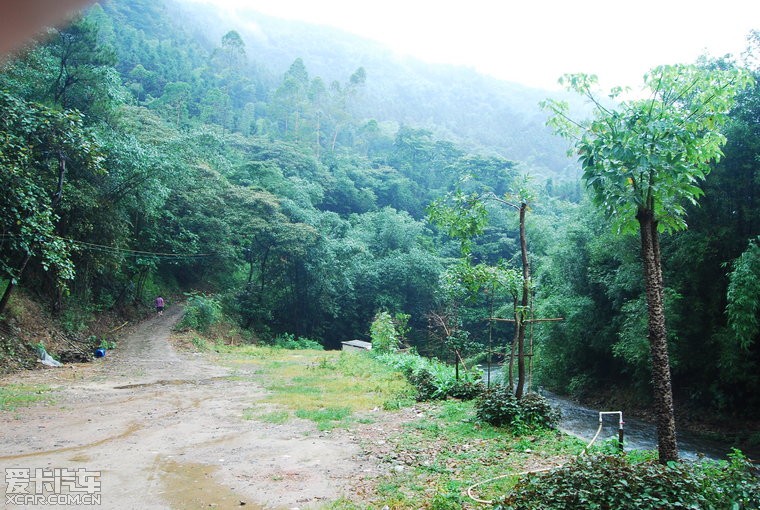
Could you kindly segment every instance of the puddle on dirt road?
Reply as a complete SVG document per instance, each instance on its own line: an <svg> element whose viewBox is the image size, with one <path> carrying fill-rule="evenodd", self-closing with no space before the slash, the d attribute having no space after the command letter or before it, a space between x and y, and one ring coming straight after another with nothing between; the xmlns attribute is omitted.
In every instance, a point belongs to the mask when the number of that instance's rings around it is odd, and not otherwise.
<svg viewBox="0 0 760 510"><path fill-rule="evenodd" d="M118 386L115 386L114 389L129 389L146 387L157 386L168 386L190 384L202 385L211 383L222 380L227 380L228 376L220 376L218 377L214 377L198 380L179 379L171 380L161 380L144 383L137 383Z"/></svg>
<svg viewBox="0 0 760 510"><path fill-rule="evenodd" d="M245 507L246 509L259 510L265 507L248 502L246 498L239 495L229 488L221 485L214 479L214 475L218 468L214 466L192 463L180 462L170 459L164 459L159 463L160 477L163 483L163 491L161 495L171 508L180 510L189 509L213 508L228 509Z"/></svg>

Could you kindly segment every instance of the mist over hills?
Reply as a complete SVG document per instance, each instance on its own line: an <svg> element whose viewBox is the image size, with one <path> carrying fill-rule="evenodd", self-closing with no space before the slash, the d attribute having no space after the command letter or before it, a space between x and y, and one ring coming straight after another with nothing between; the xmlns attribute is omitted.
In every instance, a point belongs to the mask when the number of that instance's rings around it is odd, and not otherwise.
<svg viewBox="0 0 760 510"><path fill-rule="evenodd" d="M530 173L564 179L576 177L575 163L566 156L567 143L553 135L544 125L544 116L538 106L539 101L556 93L507 82L483 75L470 68L428 63L395 53L380 44L334 28L275 18L249 9L230 12L206 3L184 3L168 0L167 5L174 19L181 19L185 28L212 49L229 30L237 30L243 40L249 60L278 79L298 57L302 59L311 77L320 76L325 83L344 82L358 67L363 67L367 75L366 85L355 108L355 115L391 124L389 130L401 124L430 130L438 137L454 141L471 150L496 154L523 163Z"/></svg>

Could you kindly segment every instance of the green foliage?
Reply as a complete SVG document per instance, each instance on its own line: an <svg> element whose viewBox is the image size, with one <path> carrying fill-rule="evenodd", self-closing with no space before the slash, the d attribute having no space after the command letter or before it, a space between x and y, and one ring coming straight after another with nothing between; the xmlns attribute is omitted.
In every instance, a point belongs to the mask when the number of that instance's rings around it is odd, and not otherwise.
<svg viewBox="0 0 760 510"><path fill-rule="evenodd" d="M703 461L692 464L673 463L664 465L651 461L632 463L622 456L579 456L572 462L551 471L523 476L497 507L503 510L512 509L542 509L553 510L583 508L626 508L648 510L664 508L680 508L699 509L703 508L733 510L757 508L760 503L760 486L754 467L739 454L734 454L730 462Z"/></svg>
<svg viewBox="0 0 760 510"><path fill-rule="evenodd" d="M0 258L1 275L15 284L26 266L23 262L19 268L19 260L32 260L40 264L44 271L52 270L61 284L74 278L74 268L71 258L72 244L58 235L57 225L68 208L85 205L76 196L74 189L65 185L64 174L73 180L80 176L79 183L86 189L85 180L102 171L102 160L97 142L84 127L83 117L79 112L71 111L60 112L35 103L28 102L4 91L0 91L0 108L4 113L0 121L0 163L4 169L0 176L0 211L3 217L3 233L4 249ZM66 163L71 175L66 174Z"/></svg>
<svg viewBox="0 0 760 510"><path fill-rule="evenodd" d="M435 359L431 359L408 353L381 353L374 356L377 360L403 373L416 391L416 400L421 401L442 400L450 397L465 400L473 399L482 391L481 376L479 372L460 372L458 380L454 368Z"/></svg>
<svg viewBox="0 0 760 510"><path fill-rule="evenodd" d="M202 332L206 332L210 327L219 322L222 318L222 308L218 298L202 294L192 294L188 297L183 316L179 322L177 327L183 329L190 329Z"/></svg>
<svg viewBox="0 0 760 510"><path fill-rule="evenodd" d="M298 418L307 419L315 422L320 431L324 431L331 430L338 426L345 426L344 420L351 415L351 409L346 407L326 407L326 408L303 410L296 410L295 414Z"/></svg>
<svg viewBox="0 0 760 510"><path fill-rule="evenodd" d="M726 310L729 326L741 348L747 351L760 335L760 246L757 239L751 241L747 249L732 265L727 293L727 305Z"/></svg>
<svg viewBox="0 0 760 510"><path fill-rule="evenodd" d="M664 290L659 232L671 232L685 229L686 202L695 205L703 193L699 186L711 169L710 162L722 156L721 148L727 141L719 129L724 125L738 93L752 84L753 78L747 70L733 67L708 69L685 65L659 66L643 77L651 97L626 101L608 108L591 92L597 77L580 74L566 76L567 87L590 100L595 105L593 120L578 123L567 117L567 105L551 100L543 104L553 115L548 122L560 135L573 138L583 171L583 177L594 201L617 225L621 232L639 232L647 298L649 338L655 400L666 403L672 400L671 371L668 353L666 322L662 300ZM658 436L661 463L678 459L673 405L665 405L658 408ZM622 91L617 88L609 96L614 100Z"/></svg>
<svg viewBox="0 0 760 510"><path fill-rule="evenodd" d="M482 234L487 224L487 212L484 202L479 194L475 193L466 194L460 190L456 192L435 200L427 207L428 221L445 229L448 235L460 241L460 250L463 257L472 251L473 239L477 236Z"/></svg>
<svg viewBox="0 0 760 510"><path fill-rule="evenodd" d="M379 353L385 353L394 352L398 347L399 340L397 334L395 325L392 317L387 311L379 311L376 315L370 327L370 331L372 342L372 349Z"/></svg>
<svg viewBox="0 0 760 510"><path fill-rule="evenodd" d="M463 258L458 263L451 266L441 275L441 289L444 294L451 299L472 301L477 299L478 292L483 291L491 293L497 293L513 298L518 297L522 283L522 275L521 270L510 267L502 260L495 266L482 263L474 264L467 258Z"/></svg>
<svg viewBox="0 0 760 510"><path fill-rule="evenodd" d="M273 340L272 345L278 348L294 350L301 350L305 349L314 350L324 350L324 347L317 341L310 339L301 337L297 337L292 334L284 333L279 335Z"/></svg>
<svg viewBox="0 0 760 510"><path fill-rule="evenodd" d="M88 323L92 317L89 311L83 309L77 306L69 307L61 314L60 321L61 326L64 331L70 333L80 333L87 329Z"/></svg>
<svg viewBox="0 0 760 510"><path fill-rule="evenodd" d="M563 77L568 89L592 100L595 106L595 118L587 123L576 123L568 120L567 105L554 101L545 101L543 106L554 115L548 123L560 134L574 139L584 173L583 177L596 203L610 215L623 231L634 232L638 231L637 214L643 210L652 212L662 231L680 230L686 227L684 202L694 203L704 193L698 186L710 170L709 163L723 155L720 149L726 140L718 130L723 125L738 93L752 83L752 76L743 69L708 70L686 65L658 66L645 76L645 83L652 92L651 98L622 102L617 109L608 109L594 97L592 90L597 81L595 76L579 74Z"/></svg>
<svg viewBox="0 0 760 510"><path fill-rule="evenodd" d="M204 339L198 336L194 336L191 338L191 342L195 347L198 351L205 352L209 351L210 349L209 343Z"/></svg>
<svg viewBox="0 0 760 510"><path fill-rule="evenodd" d="M647 338L647 309L645 297L642 295L635 299L626 302L622 305L619 315L622 321L618 335L618 339L612 346L612 354L624 362L626 371L632 373L639 386L644 388L651 377L650 347ZM671 288L665 288L663 295L666 310L666 319L670 324L676 320L675 311L680 297ZM681 361L681 354L677 349L677 335L671 330L668 334L669 343L671 347L672 357L671 366L677 366Z"/></svg>
<svg viewBox="0 0 760 510"><path fill-rule="evenodd" d="M89 343L95 348L100 348L108 350L116 349L118 344L114 340L110 340L105 337L100 337L93 335L88 338Z"/></svg>
<svg viewBox="0 0 760 510"><path fill-rule="evenodd" d="M326 44L308 44L295 62L283 62L245 32L226 29L216 34L216 47L197 37L191 20L163 2L116 1L95 5L83 19L51 32L43 42L4 62L0 71L0 214L3 219L0 258L2 285L22 284L52 306L67 331L83 331L92 310L122 310L157 293L203 289L253 338L313 339L331 350L342 340L363 337L377 310L386 310L394 320L398 342L441 357L484 351L488 331L482 320L495 302L495 315L509 317L522 280L510 265L518 254L517 225L512 215L492 215L488 226L478 196L537 198L529 220L536 294L536 317L565 317L564 322L536 324L534 375L549 387L576 392L613 380L625 389L649 385L640 269L635 264L636 242L612 237L609 223L589 208L574 177L548 179L544 198L515 175L517 167L551 176L565 167L560 139L551 140L530 109L540 93L502 85L459 71L443 86L437 72L406 66L402 75L387 61L367 72L331 65ZM705 110L680 124L664 110L693 111L703 93L650 97L653 138L621 136L622 150L590 139L610 134L598 117L588 124L585 143L601 157L599 182L607 191L634 194L625 176L665 176L650 189L663 210L687 210L690 232L663 238L664 280L680 299L667 303L674 377L685 398L726 411L758 412L758 350L753 250L746 247L760 226L758 176L760 88L745 88L727 122ZM709 156L718 136L681 151L696 120L708 131L720 126L727 140L720 164L680 172L687 160ZM610 126L643 129L647 113L635 100L610 117ZM470 394L468 382L453 383L433 370L419 378L431 383L429 394ZM442 308L452 312L453 335L430 335L428 314ZM688 67L646 78L679 85L695 76ZM467 149L484 144L524 161L519 163ZM494 339L512 338L512 325L495 324ZM690 205L689 195L705 185L700 209ZM703 68L727 69L735 61L701 62ZM591 90L590 77L575 77L573 88ZM470 252L465 264L451 264L462 248ZM503 113L515 109L526 115L522 121ZM679 140L663 141L670 125ZM617 177L611 165L627 161ZM456 307L438 301L456 296ZM212 312L189 322L208 322ZM674 182L678 193L662 192Z"/></svg>
<svg viewBox="0 0 760 510"><path fill-rule="evenodd" d="M479 397L476 402L477 415L480 420L495 426L508 426L519 432L536 428L556 428L560 419L559 411L551 407L547 399L537 394L526 394L522 399L518 400L506 385L497 385L484 391Z"/></svg>
<svg viewBox="0 0 760 510"><path fill-rule="evenodd" d="M31 385L9 384L0 386L0 411L11 411L19 407L31 405L39 401L48 402L52 399L49 394L51 387L37 385L35 386Z"/></svg>

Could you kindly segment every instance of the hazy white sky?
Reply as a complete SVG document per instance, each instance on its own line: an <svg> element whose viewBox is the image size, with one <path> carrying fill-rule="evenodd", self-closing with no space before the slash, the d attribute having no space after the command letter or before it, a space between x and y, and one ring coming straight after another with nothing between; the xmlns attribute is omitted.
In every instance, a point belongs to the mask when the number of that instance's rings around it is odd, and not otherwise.
<svg viewBox="0 0 760 510"><path fill-rule="evenodd" d="M625 84L637 89L644 73L655 65L692 62L705 51L716 57L729 52L737 55L746 48L746 37L751 29L760 29L760 0L723 0L716 2L683 0L393 0L212 0L216 3L241 5L274 16L333 26L378 41L400 53L411 55L427 61L465 65L502 79L548 89L558 88L557 79L566 72L583 72L597 74L605 87Z"/></svg>

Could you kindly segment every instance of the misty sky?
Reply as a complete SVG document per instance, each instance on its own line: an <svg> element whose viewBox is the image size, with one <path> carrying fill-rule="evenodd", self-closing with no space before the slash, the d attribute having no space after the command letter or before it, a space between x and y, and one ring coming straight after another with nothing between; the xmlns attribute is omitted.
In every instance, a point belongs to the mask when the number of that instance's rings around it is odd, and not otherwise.
<svg viewBox="0 0 760 510"><path fill-rule="evenodd" d="M465 65L502 79L548 89L558 88L557 79L566 72L584 72L597 74L604 86L627 85L638 89L645 71L659 64L690 63L706 51L715 57L728 53L739 54L747 47L746 37L751 29L760 29L760 0L723 0L706 4L689 0L475 0L318 0L205 0L227 5L241 5L274 16L333 26L380 42L396 51L429 61Z"/></svg>

